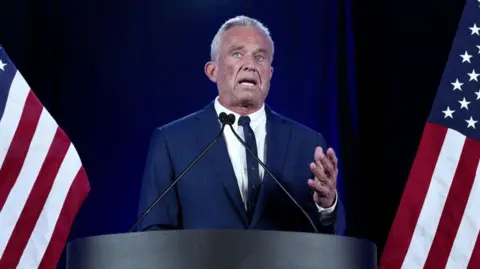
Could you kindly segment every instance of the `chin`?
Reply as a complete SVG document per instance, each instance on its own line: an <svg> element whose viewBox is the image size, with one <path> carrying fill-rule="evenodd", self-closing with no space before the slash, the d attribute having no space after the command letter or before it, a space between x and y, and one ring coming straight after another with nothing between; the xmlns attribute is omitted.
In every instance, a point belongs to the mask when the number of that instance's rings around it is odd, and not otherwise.
<svg viewBox="0 0 480 269"><path fill-rule="evenodd" d="M234 94L236 100L243 105L243 104L247 105L252 106L256 104L262 103L264 98L263 94L259 88L242 87L238 87L240 88L237 88Z"/></svg>
<svg viewBox="0 0 480 269"><path fill-rule="evenodd" d="M239 98L237 99L239 104L243 107L252 107L260 105L262 101L258 96L254 97L247 97Z"/></svg>

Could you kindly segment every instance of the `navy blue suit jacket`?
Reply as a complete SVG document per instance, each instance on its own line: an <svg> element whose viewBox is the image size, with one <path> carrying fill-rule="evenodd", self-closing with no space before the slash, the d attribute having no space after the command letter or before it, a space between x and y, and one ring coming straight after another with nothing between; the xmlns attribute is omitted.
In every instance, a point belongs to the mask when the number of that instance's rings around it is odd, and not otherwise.
<svg viewBox="0 0 480 269"><path fill-rule="evenodd" d="M269 175L265 173L253 219L249 224L239 190L236 177L231 164L224 138L220 137L207 153L150 212L139 226L139 230L162 228L183 229L255 229L285 231L313 231L307 219ZM323 137L318 133L276 113L266 106L267 125L266 150L266 165L290 193L302 206L311 217L320 232L327 233L345 234L345 220L343 206L339 198L335 211L326 217L320 215L313 200L313 193L306 181L313 176L308 165L313 161L315 146L321 146L325 149L327 145ZM204 109L156 129L152 137L145 168L139 203L139 214L141 214L201 152L210 141L217 135L221 127L212 101Z"/></svg>

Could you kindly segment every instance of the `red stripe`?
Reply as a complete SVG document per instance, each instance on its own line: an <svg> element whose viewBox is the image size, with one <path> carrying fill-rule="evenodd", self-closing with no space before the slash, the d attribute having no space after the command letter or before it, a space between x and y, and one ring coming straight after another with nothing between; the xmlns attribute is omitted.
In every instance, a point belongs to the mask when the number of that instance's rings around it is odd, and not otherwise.
<svg viewBox="0 0 480 269"><path fill-rule="evenodd" d="M424 267L426 269L430 268L434 269L439 268L445 268L454 241L463 215L474 180L480 156L480 143L467 137L464 145L456 171L441 217L431 248Z"/></svg>
<svg viewBox="0 0 480 269"><path fill-rule="evenodd" d="M395 218L381 258L379 268L400 268L407 252L414 230L424 202L435 166L444 141L447 130L445 127L434 124L427 123L424 130L416 157L413 163L411 171Z"/></svg>
<svg viewBox="0 0 480 269"><path fill-rule="evenodd" d="M90 190L90 186L85 171L82 167L76 176L71 186L62 209L53 234L43 258L38 269L48 269L56 267L61 254L64 248L74 219L79 209Z"/></svg>
<svg viewBox="0 0 480 269"><path fill-rule="evenodd" d="M477 237L477 239L473 250L472 253L467 269L476 269L480 268L480 233Z"/></svg>
<svg viewBox="0 0 480 269"><path fill-rule="evenodd" d="M2 209L11 190L15 183L20 172L27 154L31 141L36 129L43 107L31 90L27 97L19 123L0 171L0 210Z"/></svg>
<svg viewBox="0 0 480 269"><path fill-rule="evenodd" d="M14 240L10 240L7 245L3 256L0 260L0 268L12 268L17 266L24 249L26 246L44 206L63 160L67 152L70 142L64 133L58 128L44 162L23 210L11 237Z"/></svg>

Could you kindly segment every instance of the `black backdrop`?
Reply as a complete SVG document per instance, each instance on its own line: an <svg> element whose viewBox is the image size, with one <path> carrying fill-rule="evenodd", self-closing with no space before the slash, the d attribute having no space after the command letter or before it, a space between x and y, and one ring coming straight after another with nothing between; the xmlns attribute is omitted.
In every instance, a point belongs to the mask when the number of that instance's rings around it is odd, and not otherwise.
<svg viewBox="0 0 480 269"><path fill-rule="evenodd" d="M198 109L215 96L215 90L202 73L203 64L208 58L208 46L213 34L222 22L232 16L243 14L258 18L270 26L276 45L275 70L271 96L268 101L276 110L320 131L338 151L342 161L341 180L342 196L346 203L349 235L369 239L376 243L381 251L391 223L447 58L464 1L395 1L387 0L378 2L335 0L307 1L299 5L294 1L245 1L238 3L231 1L108 1L0 0L0 42L29 82L35 92L76 144L92 183L92 191L72 228L71 238L105 233L126 232L134 220L139 181L149 137L153 128Z"/></svg>

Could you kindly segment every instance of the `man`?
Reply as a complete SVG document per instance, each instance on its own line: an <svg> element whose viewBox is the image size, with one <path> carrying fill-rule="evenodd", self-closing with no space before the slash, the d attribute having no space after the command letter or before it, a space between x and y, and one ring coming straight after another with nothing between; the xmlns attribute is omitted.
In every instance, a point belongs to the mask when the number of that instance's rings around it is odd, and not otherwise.
<svg viewBox="0 0 480 269"><path fill-rule="evenodd" d="M220 131L221 125L218 116L221 112L232 113L237 118L232 126L249 147L284 186L310 216L319 232L343 234L345 229L343 209L336 190L337 168L337 159L333 150L326 147L326 142L320 134L274 112L264 103L269 91L273 70L271 65L274 53L274 45L267 28L256 20L241 15L224 23L211 43L211 61L205 65L205 72L208 78L217 84L218 97L203 109L159 128L153 133L142 185L139 210L140 215L172 182ZM277 184L250 155L227 126L223 134L206 154L151 211L139 226L139 230L164 229L257 229L287 231L314 231L308 220Z"/></svg>

